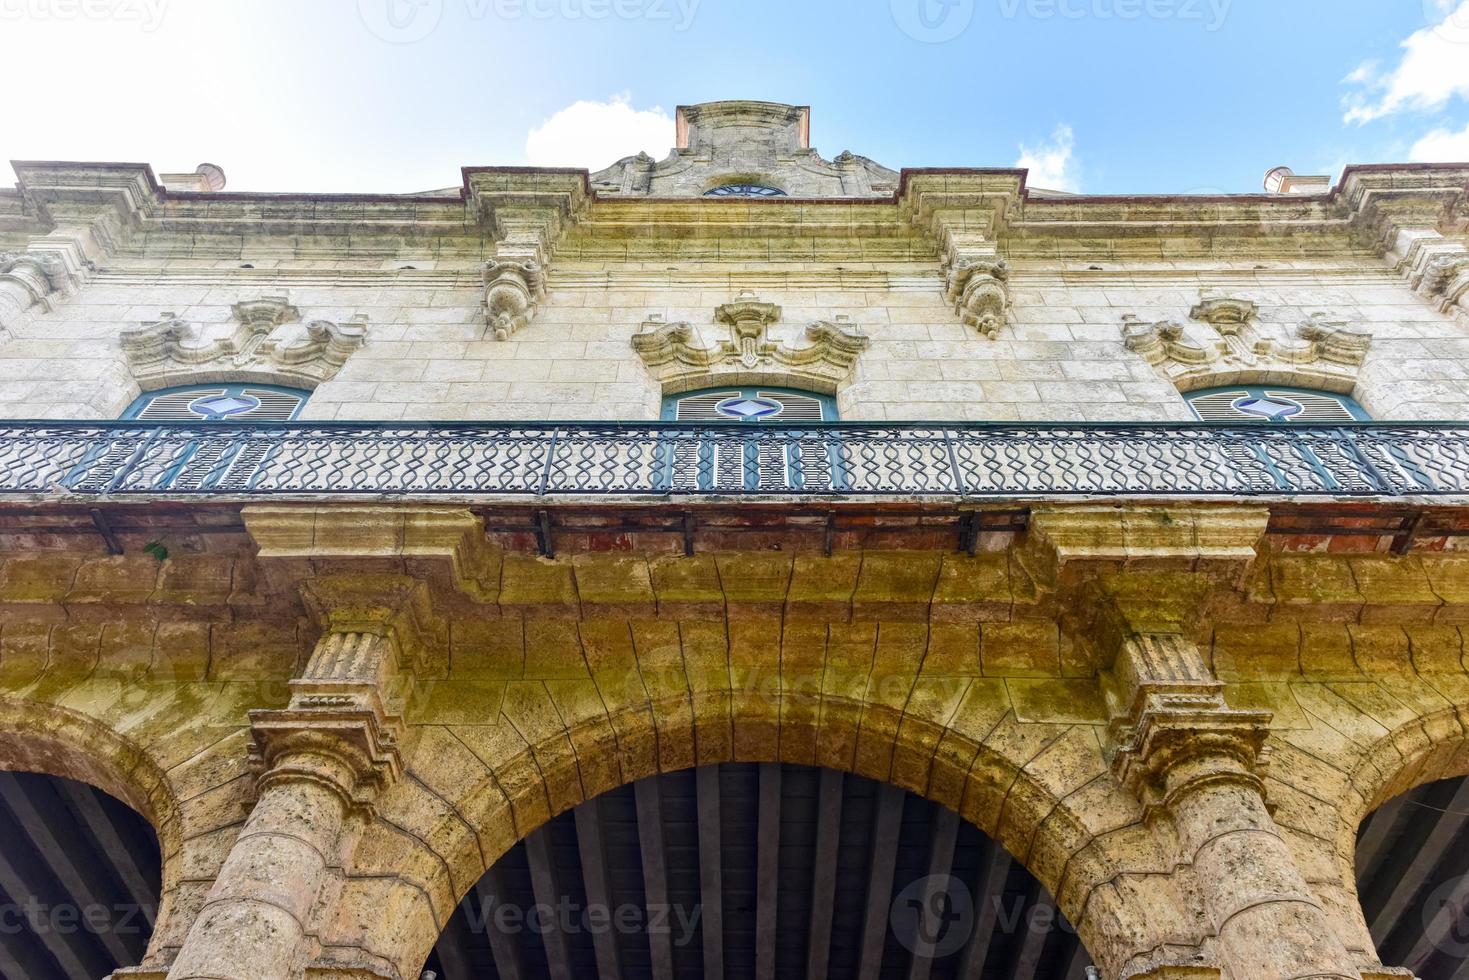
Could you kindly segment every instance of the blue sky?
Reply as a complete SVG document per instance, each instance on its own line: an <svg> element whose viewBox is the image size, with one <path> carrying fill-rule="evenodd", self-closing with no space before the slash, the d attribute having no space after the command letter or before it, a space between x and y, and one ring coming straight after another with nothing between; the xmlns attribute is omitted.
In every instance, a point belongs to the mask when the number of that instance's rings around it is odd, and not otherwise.
<svg viewBox="0 0 1469 980"><path fill-rule="evenodd" d="M9 80L0 159L144 160L160 171L187 170L208 159L227 170L230 190L409 192L457 184L462 164L558 163L599 168L641 149L663 157L673 143L671 112L680 103L743 97L812 105L814 145L829 157L849 148L892 167L1034 165L1033 184L1098 193L1253 192L1270 166L1337 175L1345 163L1469 158L1469 0L207 0L0 0L0 58Z"/></svg>

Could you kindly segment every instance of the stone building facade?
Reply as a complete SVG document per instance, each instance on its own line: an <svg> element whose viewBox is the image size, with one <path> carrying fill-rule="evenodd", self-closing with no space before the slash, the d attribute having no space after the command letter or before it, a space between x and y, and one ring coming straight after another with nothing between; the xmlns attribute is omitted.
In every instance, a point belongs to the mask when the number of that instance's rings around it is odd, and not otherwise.
<svg viewBox="0 0 1469 980"><path fill-rule="evenodd" d="M453 190L414 196L240 194L223 191L219 168L158 178L144 165L16 162L17 189L0 193L0 416L0 460L0 767L76 778L128 802L153 824L163 852L161 905L147 958L113 976L178 980L416 980L459 904L504 853L560 813L638 779L726 762L788 763L854 773L937 802L994 840L1049 891L1106 979L1407 978L1402 964L1382 963L1360 906L1354 860L1360 822L1397 793L1469 772L1469 559L1465 430L1469 417L1469 166L1353 166L1330 190L1200 198L1068 196L1029 188L1021 170L888 168L847 151L828 160L811 147L807 108L734 101L682 108L670 156L628 158L601 172L469 166Z"/></svg>

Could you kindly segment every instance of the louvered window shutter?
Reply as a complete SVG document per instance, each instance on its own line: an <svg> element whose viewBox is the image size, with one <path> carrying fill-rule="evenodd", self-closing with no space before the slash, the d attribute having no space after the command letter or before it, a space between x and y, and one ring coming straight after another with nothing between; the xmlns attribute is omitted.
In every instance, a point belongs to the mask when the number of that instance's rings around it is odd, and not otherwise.
<svg viewBox="0 0 1469 980"><path fill-rule="evenodd" d="M1329 392L1268 386L1238 386L1240 387L1211 389L1190 393L1187 399L1196 417L1205 422L1243 422L1289 424L1336 424L1370 420L1369 416L1356 401L1347 396Z"/></svg>
<svg viewBox="0 0 1469 980"><path fill-rule="evenodd" d="M271 386L232 384L183 386L145 393L124 413L124 418L150 422L239 422L266 423L291 421L296 417L309 396L309 391Z"/></svg>
<svg viewBox="0 0 1469 980"><path fill-rule="evenodd" d="M761 488L824 489L832 487L834 468L830 440L815 438L800 440L765 440L750 437L747 428L836 421L835 401L828 396L781 389L753 388L708 389L670 397L665 402L664 419L682 422L712 424L705 434L696 440L677 439L670 451L674 490L723 490L732 492Z"/></svg>

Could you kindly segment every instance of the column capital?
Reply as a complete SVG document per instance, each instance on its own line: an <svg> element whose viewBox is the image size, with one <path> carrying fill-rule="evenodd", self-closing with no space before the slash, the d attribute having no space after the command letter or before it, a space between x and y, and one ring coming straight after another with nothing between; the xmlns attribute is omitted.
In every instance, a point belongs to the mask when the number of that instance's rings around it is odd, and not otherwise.
<svg viewBox="0 0 1469 980"><path fill-rule="evenodd" d="M1181 634L1147 634L1128 637L1123 643L1107 682L1116 707L1109 728L1113 748L1112 769L1118 780L1132 791L1147 808L1170 808L1176 797L1201 784L1227 782L1243 784L1263 795L1260 774L1266 763L1266 741L1272 716L1269 712L1231 709L1223 698L1224 685L1212 675L1195 643Z"/></svg>
<svg viewBox="0 0 1469 980"><path fill-rule="evenodd" d="M432 651L445 649L444 624L434 616L426 585L402 575L333 574L304 582L302 594L324 630L299 677L290 681L291 700L285 709L251 711L251 765L259 774L259 790L276 783L304 780L325 784L337 792L351 809L370 808L377 794L394 783L403 773L399 742L404 727L400 711L415 678L428 667Z"/></svg>

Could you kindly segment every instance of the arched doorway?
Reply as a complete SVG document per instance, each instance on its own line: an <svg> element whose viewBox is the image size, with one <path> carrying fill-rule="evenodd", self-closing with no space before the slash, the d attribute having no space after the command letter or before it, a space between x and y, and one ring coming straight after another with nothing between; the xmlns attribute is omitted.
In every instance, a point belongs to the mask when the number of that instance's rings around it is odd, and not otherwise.
<svg viewBox="0 0 1469 980"><path fill-rule="evenodd" d="M1383 963L1411 968L1417 976L1439 980L1469 980L1469 778L1457 777L1424 784L1389 800L1363 822L1358 832L1356 861L1357 885L1366 922Z"/></svg>
<svg viewBox="0 0 1469 980"><path fill-rule="evenodd" d="M96 980L117 968L138 964L146 954L157 913L161 875L160 845L148 821L125 804L84 783L43 774L0 772L0 937L0 975L7 980L31 980L42 977L64 980Z"/></svg>
<svg viewBox="0 0 1469 980"><path fill-rule="evenodd" d="M596 978L823 977L991 980L1083 979L1091 960L1043 887L993 840L949 810L889 784L831 770L786 764L729 763L655 776L617 788L558 816L507 852L462 902L425 967L442 979L554 977Z"/></svg>

